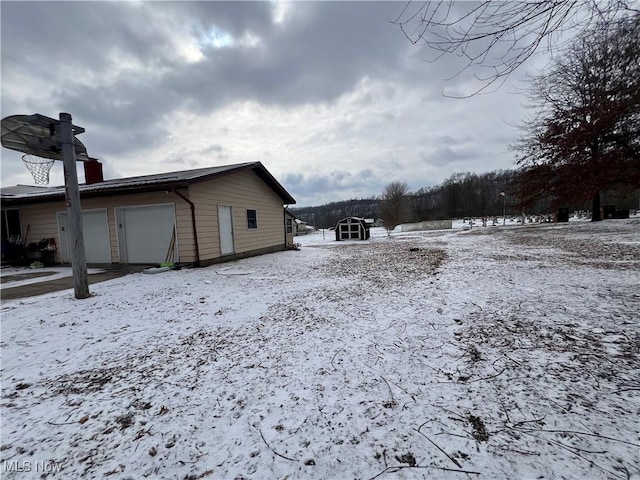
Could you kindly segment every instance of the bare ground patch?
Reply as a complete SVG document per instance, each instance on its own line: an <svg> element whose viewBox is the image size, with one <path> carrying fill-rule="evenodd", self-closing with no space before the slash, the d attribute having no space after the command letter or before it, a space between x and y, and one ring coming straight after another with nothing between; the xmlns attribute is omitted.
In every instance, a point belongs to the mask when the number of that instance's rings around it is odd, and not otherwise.
<svg viewBox="0 0 640 480"><path fill-rule="evenodd" d="M364 244L351 244L335 249L336 256L328 262L327 269L337 276L357 277L370 284L382 289L392 283L396 285L405 285L435 275L442 264L446 261L447 255L444 249L429 247L412 238L399 240L392 237L386 241Z"/></svg>
<svg viewBox="0 0 640 480"><path fill-rule="evenodd" d="M525 229L517 231L511 231L506 234L509 241L529 251L538 248L550 248L557 249L565 253L565 256L558 256L559 260L569 262L578 265L588 265L603 268L625 270L640 270L640 242L636 239L640 232L640 228L635 229L631 228L627 231L620 231L612 228L608 235L602 235L604 229L599 229L596 234L589 229L588 225L581 228L547 228Z"/></svg>

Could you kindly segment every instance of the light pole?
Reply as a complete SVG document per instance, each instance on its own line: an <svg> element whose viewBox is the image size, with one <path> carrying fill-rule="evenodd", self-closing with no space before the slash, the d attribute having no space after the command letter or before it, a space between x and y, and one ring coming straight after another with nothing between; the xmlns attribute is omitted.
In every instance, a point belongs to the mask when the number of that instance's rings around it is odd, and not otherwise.
<svg viewBox="0 0 640 480"><path fill-rule="evenodd" d="M506 193L501 191L500 196L503 197L503 226L507 225L506 224Z"/></svg>

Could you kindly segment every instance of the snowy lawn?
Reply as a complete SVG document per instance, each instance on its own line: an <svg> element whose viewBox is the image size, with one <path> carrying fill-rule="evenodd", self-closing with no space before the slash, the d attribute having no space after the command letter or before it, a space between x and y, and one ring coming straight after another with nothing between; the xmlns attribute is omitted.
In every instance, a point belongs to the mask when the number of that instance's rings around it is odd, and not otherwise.
<svg viewBox="0 0 640 480"><path fill-rule="evenodd" d="M75 301L71 290L2 303L2 360L1 477L6 478L104 478L251 479L570 478L640 478L640 218L627 220L504 228L492 227L391 235L377 230L370 242L334 242L330 232L297 238L303 248L205 268L150 275L135 274L91 286L93 298Z"/></svg>

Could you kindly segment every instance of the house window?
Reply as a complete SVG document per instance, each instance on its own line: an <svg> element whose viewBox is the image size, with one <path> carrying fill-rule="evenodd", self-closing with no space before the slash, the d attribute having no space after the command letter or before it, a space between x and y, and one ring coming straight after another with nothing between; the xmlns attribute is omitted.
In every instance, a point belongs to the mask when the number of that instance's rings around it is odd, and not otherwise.
<svg viewBox="0 0 640 480"><path fill-rule="evenodd" d="M291 218L287 218L286 221L286 233L289 234L293 233L293 222Z"/></svg>
<svg viewBox="0 0 640 480"><path fill-rule="evenodd" d="M250 229L256 229L258 228L257 223L257 211L252 209L248 209L247 212L247 228Z"/></svg>

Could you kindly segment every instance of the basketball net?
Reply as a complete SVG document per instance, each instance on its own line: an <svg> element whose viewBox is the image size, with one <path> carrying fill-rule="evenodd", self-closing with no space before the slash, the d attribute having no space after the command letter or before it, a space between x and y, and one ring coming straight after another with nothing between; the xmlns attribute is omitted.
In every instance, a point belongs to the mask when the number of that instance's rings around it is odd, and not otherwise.
<svg viewBox="0 0 640 480"><path fill-rule="evenodd" d="M49 173L55 161L54 159L43 158L35 155L26 154L21 157L34 179L36 185L45 185L49 183Z"/></svg>

